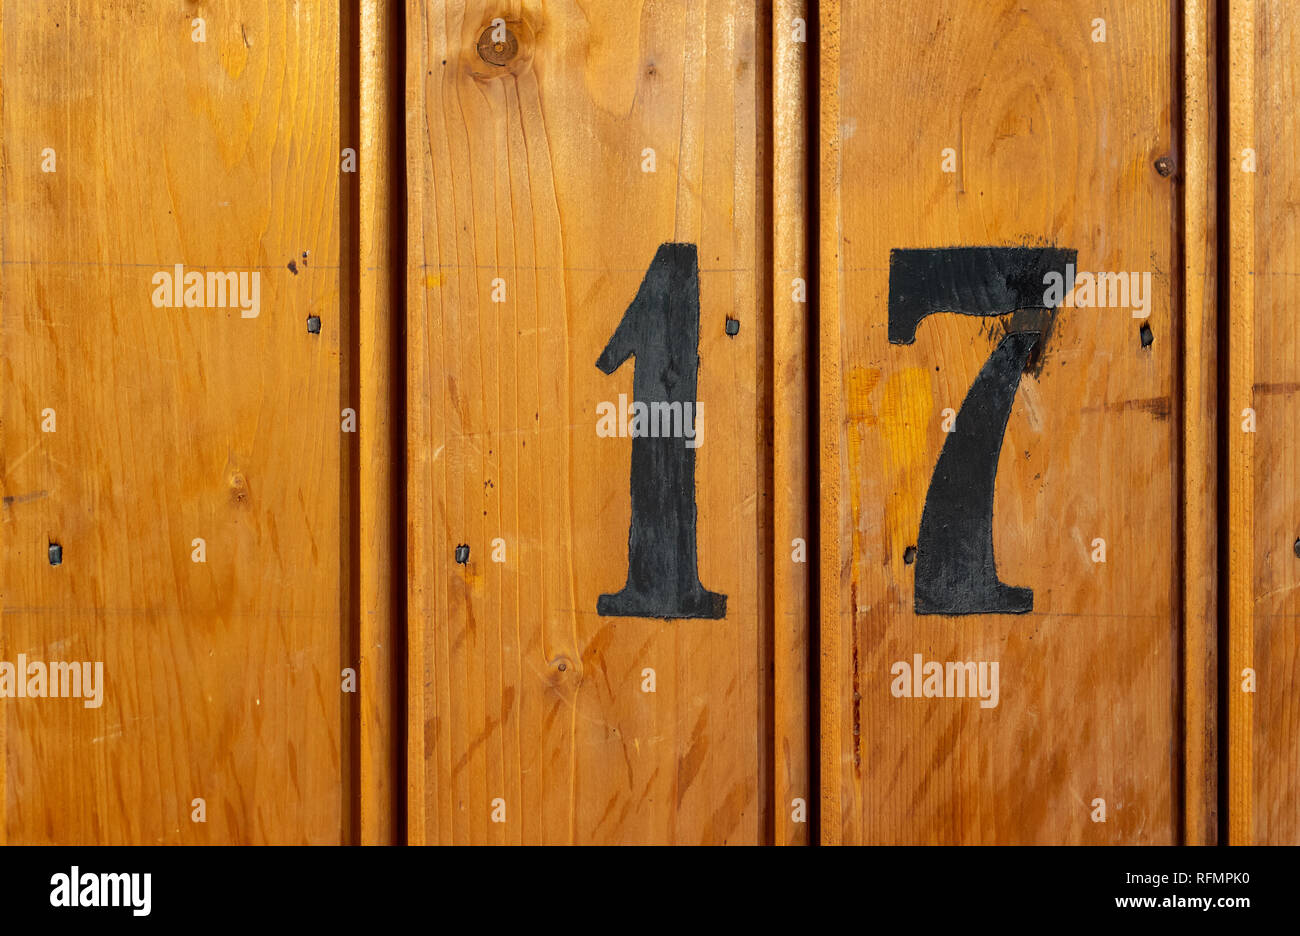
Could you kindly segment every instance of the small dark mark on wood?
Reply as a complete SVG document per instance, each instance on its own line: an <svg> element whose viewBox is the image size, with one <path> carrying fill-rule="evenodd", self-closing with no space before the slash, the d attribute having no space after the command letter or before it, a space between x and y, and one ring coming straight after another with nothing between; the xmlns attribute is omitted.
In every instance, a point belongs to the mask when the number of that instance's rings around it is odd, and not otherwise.
<svg viewBox="0 0 1300 936"><path fill-rule="evenodd" d="M1153 334L1149 324L1143 323L1140 328L1139 332L1142 349L1148 348L1153 342Z"/></svg>
<svg viewBox="0 0 1300 936"><path fill-rule="evenodd" d="M248 498L248 487L245 479L243 475L239 473L234 473L230 479L230 499L232 504L239 505L245 503Z"/></svg>
<svg viewBox="0 0 1300 936"><path fill-rule="evenodd" d="M1252 385L1252 392L1260 394L1288 394L1300 391L1300 382L1259 382Z"/></svg>
<svg viewBox="0 0 1300 936"><path fill-rule="evenodd" d="M917 551L915 546L909 546L905 548L903 559L906 565L912 565L915 560Z"/></svg>
<svg viewBox="0 0 1300 936"><path fill-rule="evenodd" d="M1164 397L1132 399L1114 402L1110 402L1095 406L1083 407L1082 412L1087 413L1106 412L1139 411L1149 413L1159 419L1168 419L1172 412L1172 402L1169 396Z"/></svg>
<svg viewBox="0 0 1300 936"><path fill-rule="evenodd" d="M1155 168L1159 175L1163 177L1168 177L1173 174L1175 166L1172 157L1166 155L1158 158L1155 162Z"/></svg>
<svg viewBox="0 0 1300 936"><path fill-rule="evenodd" d="M738 333L740 325L739 321L729 316L726 319L725 329L727 336L734 336Z"/></svg>
<svg viewBox="0 0 1300 936"><path fill-rule="evenodd" d="M307 328L309 333L315 334L319 334L321 330L321 321L319 316L312 315L307 318Z"/></svg>
<svg viewBox="0 0 1300 936"><path fill-rule="evenodd" d="M470 550L469 545L461 544L456 546L454 555L456 563L464 565L468 563Z"/></svg>
<svg viewBox="0 0 1300 936"><path fill-rule="evenodd" d="M50 566L57 566L61 565L63 558L63 550L61 545L57 543L51 542L48 547L48 557Z"/></svg>
<svg viewBox="0 0 1300 936"><path fill-rule="evenodd" d="M298 269L295 261L291 259L288 263L287 267L294 275L298 275Z"/></svg>
<svg viewBox="0 0 1300 936"><path fill-rule="evenodd" d="M5 507L10 507L14 505L21 504L47 497L49 493L44 490L21 495L12 495L3 497L3 503Z"/></svg>
<svg viewBox="0 0 1300 936"><path fill-rule="evenodd" d="M854 703L852 714L852 724L855 732L854 737L860 738L861 710L861 681L859 651L859 635L857 581L851 581L850 605L852 625L850 645L852 649L852 660L851 673ZM853 761L856 774L861 770L861 745L856 741L853 746Z"/></svg>

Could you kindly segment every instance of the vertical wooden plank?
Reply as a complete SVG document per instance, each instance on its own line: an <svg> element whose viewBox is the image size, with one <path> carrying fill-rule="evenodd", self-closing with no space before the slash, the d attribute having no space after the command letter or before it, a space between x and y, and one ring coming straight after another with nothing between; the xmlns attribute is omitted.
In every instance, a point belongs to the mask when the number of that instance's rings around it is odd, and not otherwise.
<svg viewBox="0 0 1300 936"><path fill-rule="evenodd" d="M1228 844L1247 844L1253 841L1252 800L1253 694L1242 691L1247 668L1255 668L1254 647L1255 603L1257 572L1255 565L1255 433L1246 432L1249 410L1256 409L1253 390L1255 349L1254 254L1254 175L1245 172L1246 149L1255 149L1255 3L1251 0L1231 0L1229 7L1229 154L1236 164L1229 166L1229 320L1229 412L1224 418L1242 421L1233 433L1231 421L1226 428L1228 441L1229 630L1227 679L1228 748Z"/></svg>
<svg viewBox="0 0 1300 936"><path fill-rule="evenodd" d="M339 19L333 6L230 3L201 11L104 1L5 5L3 12L3 205L0 209L3 473L1 660L103 662L103 704L89 709L76 699L4 699L5 836L12 843L330 843L345 840L352 794L340 673L347 657L344 582L350 577L339 435L347 322L339 302ZM238 300L197 307L155 306L156 273L171 273L177 263L192 273L242 272L260 277L258 315L245 317ZM195 797L206 799L206 822L191 821ZM61 565L48 561L49 542L62 544ZM205 540L206 562L194 562L196 537ZM320 334L308 333L308 316L320 318Z"/></svg>
<svg viewBox="0 0 1300 936"><path fill-rule="evenodd" d="M1176 398L1184 325L1177 177L1177 19L1166 1L1102 3L1083 16L1074 2L944 2L915 7L873 2L823 6L822 298L823 686L823 841L887 843L1175 842L1183 822L1181 743L1183 708L1179 492L1183 412ZM1045 299L1049 280L1003 249L1076 251L1070 273L1136 273L1147 304L1115 294L1099 308L1079 283L1070 306ZM929 289L936 305L911 335L902 314ZM958 679L968 663L987 678L977 699ZM992 532L980 533L979 490L991 497ZM978 592L992 577L1030 593ZM966 266L949 248L982 248ZM933 518L929 543L917 534L927 513ZM932 477L952 487L936 495Z"/></svg>
<svg viewBox="0 0 1300 936"><path fill-rule="evenodd" d="M1300 77L1294 64L1300 49L1300 21L1293 4L1264 0L1233 0L1229 8L1229 176L1230 404L1225 431L1229 462L1230 553L1229 660L1223 690L1227 694L1229 723L1228 832L1232 844L1295 844L1300 842L1300 742L1295 728L1300 708L1295 688L1300 674L1300 647L1295 626L1300 614L1300 517L1296 494L1300 448L1295 441L1300 387L1300 343L1293 323L1300 300L1300 240L1295 231L1295 205L1300 196L1300 174L1296 170L1300 131L1295 105L1300 96Z"/></svg>
<svg viewBox="0 0 1300 936"><path fill-rule="evenodd" d="M814 400L810 391L811 324L809 309L808 222L815 207L809 197L808 148L810 101L808 75L811 36L807 0L776 0L773 18L773 315L772 411L774 472L773 496L774 660L774 715L775 839L777 844L809 844L815 798L811 783L810 687L811 609L811 551L815 543L811 497ZM804 821L795 821L801 808Z"/></svg>
<svg viewBox="0 0 1300 936"><path fill-rule="evenodd" d="M363 0L359 9L359 260L359 439L360 445L359 518L362 540L357 559L360 576L360 835L362 844L395 844L405 837L401 822L405 790L400 786L404 704L394 704L405 696L401 649L405 642L405 573L403 541L403 472L405 424L402 403L406 362L401 341L406 279L399 273L405 256L405 221L404 154L400 146L405 77L402 65L402 10L400 0Z"/></svg>
<svg viewBox="0 0 1300 936"><path fill-rule="evenodd" d="M1217 530L1218 515L1217 348L1216 125L1215 3L1205 0L1186 0L1183 11L1183 163L1180 169L1183 188L1183 361L1182 365L1183 477L1183 680L1184 843L1213 845L1217 840L1217 683L1218 679Z"/></svg>
<svg viewBox="0 0 1300 936"><path fill-rule="evenodd" d="M770 40L757 2L725 0L688 4L600 3L408 3L408 410L409 652L408 829L411 842L757 842L769 838L772 785L767 672L772 662L766 425L771 333L770 253L764 200ZM695 244L699 273L698 399L706 406L693 483L700 583L727 599L723 619L598 614L601 595L617 593L629 576L630 471L636 439L597 434L598 407L634 396L633 376L691 324L604 375L596 365L663 243ZM668 248L671 262L688 263L688 248ZM507 33L491 36L497 16ZM660 442L663 459L679 457Z"/></svg>
<svg viewBox="0 0 1300 936"><path fill-rule="evenodd" d="M841 337L844 326L841 309L841 274L842 210L839 195L842 179L840 143L840 52L841 8L839 0L822 0L819 4L819 200L819 303L818 352L819 386L818 414L820 518L819 525L819 666L821 691L819 729L819 782L821 794L819 809L819 840L824 844L840 844L843 840L843 788L842 690L841 587L843 572L840 537L845 519L840 494L845 468L840 449L843 426L841 398Z"/></svg>
<svg viewBox="0 0 1300 936"><path fill-rule="evenodd" d="M8 758L7 733L7 718L0 716L0 846L8 844L7 792L9 788L6 775ZM0 214L0 348L8 350L3 314L6 285L5 242L7 227ZM0 493L7 497L8 459L8 410L0 403ZM4 153L4 158L0 160L0 205L7 204L7 151L0 142L0 153ZM5 578L0 578L0 649L4 648L4 613L8 589ZM4 76L6 59L4 37L4 1L0 0L0 77ZM7 555L10 549L8 524L0 521L0 555ZM4 81L0 80L0 139L2 139L5 115L4 102Z"/></svg>

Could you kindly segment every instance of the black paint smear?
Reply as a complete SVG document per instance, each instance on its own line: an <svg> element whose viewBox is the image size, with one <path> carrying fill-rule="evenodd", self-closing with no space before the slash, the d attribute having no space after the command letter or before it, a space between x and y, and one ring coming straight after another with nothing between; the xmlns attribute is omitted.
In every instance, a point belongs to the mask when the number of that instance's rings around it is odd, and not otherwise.
<svg viewBox="0 0 1300 936"><path fill-rule="evenodd" d="M1063 295L1068 294L1073 284L1064 282L1067 264L1076 263L1077 250L1053 247L954 247L950 248L891 249L888 310L889 342L896 344L913 344L920 321L931 314L950 313L980 317L1001 315L1024 309L1044 309L1045 277L1050 271L1061 274Z"/></svg>
<svg viewBox="0 0 1300 936"><path fill-rule="evenodd" d="M695 449L686 447L684 438L656 438L641 436L633 438L630 479L631 503L627 582L620 592L600 595L596 609L601 616L722 619L726 612L726 596L705 590L698 576L695 486ZM634 355L633 400L637 402L676 402L695 406L699 360L699 290L697 250L694 244L666 243L660 246L636 294L596 364L604 373L611 374Z"/></svg>
<svg viewBox="0 0 1300 936"><path fill-rule="evenodd" d="M1055 327L1058 308L1049 309L1028 309L1016 311L1008 320L1004 320L1002 336L1019 333L1036 333L1041 336L1032 351L1023 371L1032 375L1036 378L1040 377L1045 363L1046 353Z"/></svg>
<svg viewBox="0 0 1300 936"><path fill-rule="evenodd" d="M994 489L1000 449L1023 368L1040 337L1038 333L1019 333L1006 336L986 361L963 402L952 431L946 438L927 493L918 539L913 608L917 614L962 615L988 613L1027 613L1034 607L1031 589L1007 586L998 580L994 558L992 522Z"/></svg>

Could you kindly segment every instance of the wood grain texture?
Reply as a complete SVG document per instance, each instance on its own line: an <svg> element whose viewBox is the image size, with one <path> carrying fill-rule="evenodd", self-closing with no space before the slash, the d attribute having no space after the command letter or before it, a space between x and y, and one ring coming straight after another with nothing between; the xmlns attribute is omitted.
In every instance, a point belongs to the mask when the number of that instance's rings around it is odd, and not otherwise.
<svg viewBox="0 0 1300 936"><path fill-rule="evenodd" d="M351 793L340 669L346 664L347 562L340 411L344 403L339 272L339 20L332 5L235 2L196 8L99 0L55 4L5 3L3 10L3 213L0 218L2 380L3 594L0 659L103 661L107 691L99 709L68 699L0 700L4 764L0 837L10 842L131 843L337 842L346 839ZM151 276L178 263L192 270L260 272L261 310L256 319L229 308L154 308ZM207 823L191 822L192 798L207 799ZM192 42L192 16L206 20L206 43ZM194 537L206 538L206 563L191 562ZM57 432L41 432L44 409L55 409ZM42 150L55 150L57 172L42 172ZM63 565L48 563L49 542L63 544ZM307 333L308 315L321 317L321 334Z"/></svg>
<svg viewBox="0 0 1300 936"><path fill-rule="evenodd" d="M359 836L362 844L396 844L402 841L405 790L401 783L404 728L405 571L403 494L405 353L402 342L405 302L405 202L403 134L404 83L401 0L364 0L357 11L359 36L358 109L359 174L355 179L359 214L357 270L359 281L359 530L362 538L357 556L360 584Z"/></svg>
<svg viewBox="0 0 1300 936"><path fill-rule="evenodd" d="M1255 3L1251 0L1231 0L1229 7L1229 74L1228 78L1229 138L1228 154L1237 164L1229 174L1229 261L1228 410L1227 419L1239 418L1239 436L1226 425L1228 488L1228 619L1227 714L1228 718L1227 817L1229 844L1249 844L1253 838L1252 804L1254 782L1252 772L1254 696L1243 691L1245 669L1257 667L1253 649L1255 622L1255 529L1254 476L1257 433L1244 432L1248 411L1254 409L1255 308L1254 303L1254 176L1244 172L1245 149L1255 149Z"/></svg>
<svg viewBox="0 0 1300 936"><path fill-rule="evenodd" d="M1178 550L1180 411L1174 399L1182 326L1175 182L1154 168L1177 145L1175 21L1164 2L1101 3L1082 15L1074 2L945 2L913 7L874 2L822 5L822 330L822 840L882 843L1173 843L1182 822L1181 706ZM1001 451L993 508L998 577L1034 590L1032 614L947 617L913 614L913 569L904 556L916 539L929 480L943 443L942 409L956 409L1007 323L947 315L927 318L912 345L890 345L886 333L891 248L1046 244L1079 250L1078 270L1152 272L1149 348L1128 308L1066 308L1058 313L1039 364L1020 381ZM987 661L1000 663L1000 704L987 710L971 700L894 698L890 666L919 654L927 661ZM1106 42L1092 42L1092 17L1106 20ZM1106 799L1106 822L1090 821L1094 798ZM1094 538L1106 539L1106 562L1093 562ZM955 150L955 172L940 171L946 147Z"/></svg>
<svg viewBox="0 0 1300 936"><path fill-rule="evenodd" d="M8 843L8 776L7 716L0 715L0 845ZM4 301L6 294L6 272L4 247L7 228L2 206L0 209L0 354L7 354L9 342L4 324ZM5 168L8 161L8 152L3 143L5 122L5 82L0 80L0 206L7 204L8 174ZM8 497L7 447L9 415L8 407L0 399L0 496ZM0 518L0 556L8 555L12 547L10 527L7 522L10 503L6 499L0 505L4 513ZM6 56L4 3L0 0L0 78L5 75ZM0 652L4 649L4 615L7 593L6 578L0 575ZM8 391L7 377L0 373L0 390ZM4 572L3 560L0 560L0 572Z"/></svg>
<svg viewBox="0 0 1300 936"><path fill-rule="evenodd" d="M815 504L812 497L814 404L810 381L813 285L808 251L813 205L809 190L810 40L815 39L815 22L810 24L807 0L777 0L773 13L773 145L772 149L773 307L773 355L772 378L773 530L774 713L775 843L797 845L810 843L815 792L812 787L811 712L811 563L815 562ZM798 822L796 801L803 802L806 821ZM804 41L798 39L801 21Z"/></svg>
<svg viewBox="0 0 1300 936"><path fill-rule="evenodd" d="M1184 819L1183 841L1193 845L1215 844L1218 838L1218 577L1218 414L1217 191L1216 130L1217 108L1215 4L1204 0L1186 0L1183 12L1183 119L1181 180L1183 188L1182 353L1181 392L1182 435L1183 619Z"/></svg>
<svg viewBox="0 0 1300 936"><path fill-rule="evenodd" d="M842 10L840 0L821 0L818 5L819 50L818 95L818 258L820 265L818 281L818 484L819 496L818 640L820 687L818 733L819 783L820 795L818 833L821 844L841 844L844 830L841 718L843 714L839 670L844 646L841 634L841 586L845 570L841 546L842 482L847 473L840 445L843 432L840 305L841 291L842 204L838 195L843 179L841 143L840 56Z"/></svg>
<svg viewBox="0 0 1300 936"><path fill-rule="evenodd" d="M687 5L593 2L407 4L409 240L408 295L409 799L408 829L411 842L757 842L771 839L771 762L768 472L763 459L771 314L764 190L770 42L755 2L718 0ZM627 574L630 440L596 435L596 405L632 391L631 361L608 377L594 366L662 242L697 243L700 269L699 397L706 409L696 471L700 579L729 598L723 621L598 617L597 597L621 588ZM519 49L496 66L477 54L479 39L496 15L506 20ZM656 172L642 172L645 148L656 150ZM656 672L657 692L641 691L646 668ZM504 302L493 302L494 278L504 281ZM502 540L505 562L493 562L494 540ZM725 334L727 316L740 321L738 335ZM461 544L470 547L465 565L452 558Z"/></svg>
<svg viewBox="0 0 1300 936"><path fill-rule="evenodd" d="M1230 409L1226 412L1229 466L1230 540L1229 665L1224 688L1229 700L1229 841L1234 844L1300 844L1300 702L1295 691L1300 675L1300 643L1295 634L1300 611L1300 561L1295 544L1300 536L1300 503L1295 492L1300 471L1300 449L1295 440L1300 414L1300 341L1294 331L1295 310L1300 303L1300 243L1294 223L1296 201L1300 198L1300 174L1296 170L1300 133L1295 104L1300 97L1300 78L1294 64L1300 49L1300 20L1293 3L1235 0L1231 5L1229 126L1230 246ZM1243 411L1249 407L1256 413L1256 432L1244 432ZM1256 172L1243 171L1246 149L1255 151ZM1243 691L1247 667L1256 673L1255 692Z"/></svg>

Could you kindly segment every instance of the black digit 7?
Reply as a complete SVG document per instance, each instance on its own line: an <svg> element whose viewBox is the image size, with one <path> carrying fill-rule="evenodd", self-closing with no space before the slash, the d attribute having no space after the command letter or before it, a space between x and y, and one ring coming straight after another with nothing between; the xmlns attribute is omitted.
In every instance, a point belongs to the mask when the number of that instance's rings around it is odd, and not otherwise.
<svg viewBox="0 0 1300 936"><path fill-rule="evenodd" d="M992 534L993 500L999 453L1021 375L1042 334L1037 328L1012 328L988 357L964 399L952 431L947 435L927 492L917 541L914 586L915 614L961 615L988 613L1027 613L1033 609L1032 589L1005 585L997 577ZM995 316L1026 309L1050 309L1045 300L1048 273L1058 274L1066 292L1072 286L1064 278L1076 261L1077 251L1053 247L963 248L891 250L888 332L891 344L912 344L920 321L928 315L948 313L982 317Z"/></svg>
<svg viewBox="0 0 1300 936"><path fill-rule="evenodd" d="M705 590L698 576L695 486L695 450L682 437L638 435L633 436L630 478L631 500L627 582L619 592L599 596L596 612L603 616L722 619L726 612L726 596ZM596 364L605 374L613 374L631 355L636 357L633 380L633 403L662 403L681 412L696 406L699 329L699 288L697 250L695 244L662 243L636 294Z"/></svg>

